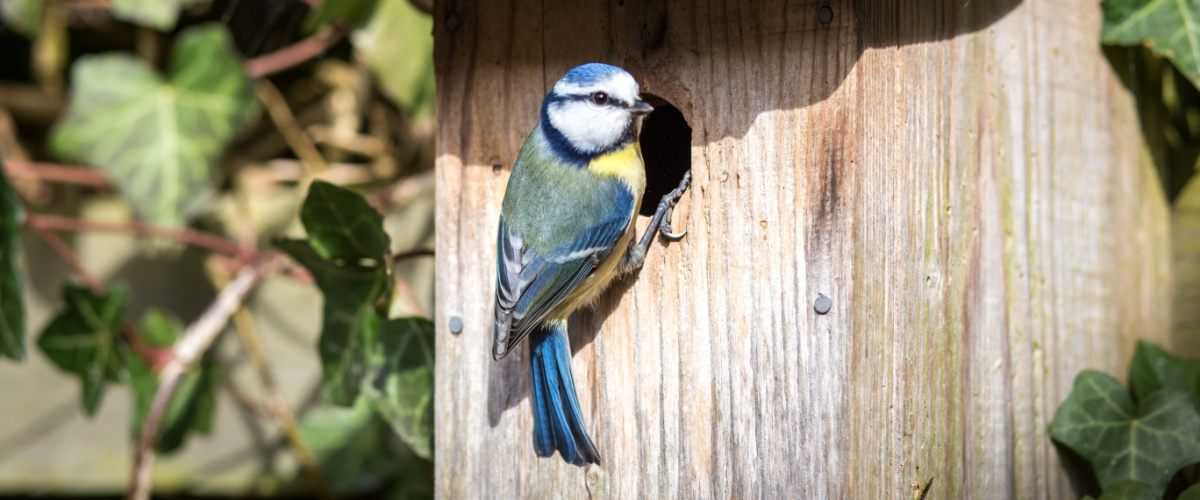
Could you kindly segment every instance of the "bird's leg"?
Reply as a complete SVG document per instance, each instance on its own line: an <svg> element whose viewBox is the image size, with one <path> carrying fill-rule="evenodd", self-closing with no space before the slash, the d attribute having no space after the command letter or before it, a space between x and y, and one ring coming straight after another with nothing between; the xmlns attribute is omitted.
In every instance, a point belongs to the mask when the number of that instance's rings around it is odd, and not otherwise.
<svg viewBox="0 0 1200 500"><path fill-rule="evenodd" d="M624 259L621 264L621 272L628 272L638 269L644 264L645 255L655 234L660 232L665 237L672 240L678 240L687 234L686 230L679 233L672 233L670 220L675 206L690 184L691 173L687 170L677 188L663 196L642 238L635 244L631 244L628 248Z"/></svg>

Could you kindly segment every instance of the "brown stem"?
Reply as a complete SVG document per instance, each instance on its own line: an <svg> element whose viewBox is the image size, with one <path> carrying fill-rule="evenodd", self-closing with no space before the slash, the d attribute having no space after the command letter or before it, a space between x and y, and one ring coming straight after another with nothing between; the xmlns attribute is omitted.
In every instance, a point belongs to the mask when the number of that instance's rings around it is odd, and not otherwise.
<svg viewBox="0 0 1200 500"><path fill-rule="evenodd" d="M348 28L342 24L337 24L287 47L245 61L244 66L245 72L252 78L259 78L283 71L304 62L321 53L342 39L348 33Z"/></svg>
<svg viewBox="0 0 1200 500"><path fill-rule="evenodd" d="M30 229L51 248L63 263L95 294L102 295L105 291L104 285L84 267L76 255L68 245L52 231L47 228L30 225Z"/></svg>
<svg viewBox="0 0 1200 500"><path fill-rule="evenodd" d="M19 161L10 158L4 160L4 169L6 174L13 178L29 178L69 184L84 185L103 189L107 189L111 187L108 177L102 172L88 168L57 164Z"/></svg>
<svg viewBox="0 0 1200 500"><path fill-rule="evenodd" d="M414 249L398 253L393 256L393 262L398 262L416 257L427 256L434 256L436 252L432 249L428 249L421 248L417 249Z"/></svg>
<svg viewBox="0 0 1200 500"><path fill-rule="evenodd" d="M186 228L168 228L140 222L113 223L85 220L55 215L35 214L28 214L25 223L28 227L35 229L39 228L55 230L79 232L101 232L137 235L168 239L211 250L215 252L245 260L252 260L260 255L253 249L243 246L213 234Z"/></svg>
<svg viewBox="0 0 1200 500"><path fill-rule="evenodd" d="M256 88L259 97L266 108L271 118L289 146L302 161L310 177L329 168L323 157L312 141L299 126L285 99L275 86L266 80L260 80Z"/></svg>
<svg viewBox="0 0 1200 500"><path fill-rule="evenodd" d="M155 453L155 444L158 440L166 410L174 393L187 369L196 362L211 345L235 311L239 308L255 285L264 277L268 266L273 265L274 260L268 262L260 261L242 270L230 284L222 290L214 301L196 322L192 323L182 337L172 347L173 356L160 373L160 382L141 430L135 455L133 472L127 500L147 500L150 494Z"/></svg>

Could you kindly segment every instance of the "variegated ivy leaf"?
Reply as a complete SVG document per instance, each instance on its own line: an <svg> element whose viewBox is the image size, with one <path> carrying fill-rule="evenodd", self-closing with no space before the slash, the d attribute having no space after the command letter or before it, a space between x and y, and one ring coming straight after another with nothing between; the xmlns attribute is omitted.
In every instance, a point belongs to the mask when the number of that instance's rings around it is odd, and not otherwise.
<svg viewBox="0 0 1200 500"><path fill-rule="evenodd" d="M428 459L432 458L433 416L434 334L432 322L422 317L393 318L384 323L380 336L382 349L373 361L373 369L363 386L365 395L369 397L374 407L416 455Z"/></svg>
<svg viewBox="0 0 1200 500"><path fill-rule="evenodd" d="M128 346L120 336L120 330L129 301L128 293L119 287L103 295L97 295L85 287L66 285L63 290L64 308L45 329L39 338L38 345L45 355L60 369L78 375L82 384L82 400L86 415L93 416L102 398L106 383L127 380L128 358L132 355Z"/></svg>
<svg viewBox="0 0 1200 500"><path fill-rule="evenodd" d="M109 173L143 218L162 225L182 226L185 212L209 189L218 158L235 133L255 115L256 103L251 83L242 70L241 62L223 25L210 24L187 29L176 41L166 80L140 59L128 54L106 54L81 57L73 66L70 104L64 118L52 132L51 145L57 155L96 166Z"/></svg>
<svg viewBox="0 0 1200 500"><path fill-rule="evenodd" d="M121 20L162 31L170 31L174 29L178 20L181 10L190 6L208 2L208 0L113 0L111 10L113 17Z"/></svg>

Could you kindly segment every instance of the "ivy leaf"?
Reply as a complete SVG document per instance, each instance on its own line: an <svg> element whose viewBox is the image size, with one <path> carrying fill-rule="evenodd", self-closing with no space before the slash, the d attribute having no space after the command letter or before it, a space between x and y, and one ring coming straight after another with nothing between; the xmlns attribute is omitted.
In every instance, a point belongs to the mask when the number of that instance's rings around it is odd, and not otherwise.
<svg viewBox="0 0 1200 500"><path fill-rule="evenodd" d="M163 418L161 435L156 448L161 453L167 454L179 450L191 430L206 435L211 429L215 409L218 372L215 363L204 360L184 374L168 406ZM135 356L130 359L131 386L135 397L135 417L133 425L133 435L136 440L159 386L159 375L139 357ZM183 334L185 327L177 318L153 309L143 316L139 333L148 344L160 347L170 346Z"/></svg>
<svg viewBox="0 0 1200 500"><path fill-rule="evenodd" d="M346 408L326 405L318 406L304 415L300 423L301 431L312 450L334 493L339 497L361 496L370 492L376 492L397 476L399 459L388 445L388 430L364 398L360 398L354 405Z"/></svg>
<svg viewBox="0 0 1200 500"><path fill-rule="evenodd" d="M18 229L23 220L23 212L21 203L4 173L3 162L0 160L0 357L6 356L19 362L26 357L25 334L25 320L22 299L22 286L17 259L17 251L20 246Z"/></svg>
<svg viewBox="0 0 1200 500"><path fill-rule="evenodd" d="M1153 488L1143 483L1136 481L1122 481L1111 486L1105 489L1098 500L1160 500L1161 496L1155 493Z"/></svg>
<svg viewBox="0 0 1200 500"><path fill-rule="evenodd" d="M1172 475L1179 469L1191 463L1200 462L1200 418L1187 395L1177 390L1163 389L1148 395L1136 408L1127 390L1114 378L1104 373L1090 370L1081 372L1076 378L1072 392L1059 408L1049 429L1052 438L1073 449L1090 462L1102 487L1106 488L1125 480L1135 480L1151 486L1157 495L1161 495Z"/></svg>
<svg viewBox="0 0 1200 500"><path fill-rule="evenodd" d="M1157 53L1169 58L1194 84L1200 83L1200 3L1193 2L1153 0L1104 0L1104 19L1102 33L1102 43L1117 45L1135 45L1146 43Z"/></svg>
<svg viewBox="0 0 1200 500"><path fill-rule="evenodd" d="M127 292L122 288L113 289L101 297L84 287L67 285L62 292L66 308L54 318L39 337L38 345L50 360L61 369L79 376L83 385L82 400L87 415L93 416L102 398L106 383L121 381L127 378L126 366L131 355L128 347L120 337L120 330L129 301Z"/></svg>
<svg viewBox="0 0 1200 500"><path fill-rule="evenodd" d="M325 298L322 329L318 343L318 349L323 367L323 387L328 398L336 404L346 406L354 403L372 358L377 355L382 318L376 309L376 303L386 294L389 281L386 266L380 263L372 267L360 265L356 262L336 262L323 259L308 242L301 240L283 240L275 242L278 247L309 270Z"/></svg>
<svg viewBox="0 0 1200 500"><path fill-rule="evenodd" d="M352 37L355 47L374 75L385 95L417 120L421 120L432 116L435 94L434 85L432 17L413 6L409 0L380 0L371 21L364 29L354 32Z"/></svg>
<svg viewBox="0 0 1200 500"><path fill-rule="evenodd" d="M433 411L434 330L432 322L425 318L410 317L393 319L386 322L381 333L382 351L377 358L368 383L364 387L364 392L371 400L373 406L390 425L394 431L418 456L428 459L432 458Z"/></svg>
<svg viewBox="0 0 1200 500"><path fill-rule="evenodd" d="M1175 500L1200 500L1200 483L1193 485L1182 492Z"/></svg>
<svg viewBox="0 0 1200 500"><path fill-rule="evenodd" d="M182 9L195 5L208 2L208 0L113 0L111 10L113 17L120 20L166 32L173 30L175 27Z"/></svg>
<svg viewBox="0 0 1200 500"><path fill-rule="evenodd" d="M360 26L369 21L379 0L341 0L330 2L323 2L309 14L305 22L305 30L310 32L338 21L346 22L353 26Z"/></svg>
<svg viewBox="0 0 1200 500"><path fill-rule="evenodd" d="M1135 394L1141 399L1158 390L1165 388L1175 389L1189 394L1196 409L1200 413L1200 360L1189 360L1169 355L1157 345L1146 341L1139 341L1130 369L1130 378Z"/></svg>
<svg viewBox="0 0 1200 500"><path fill-rule="evenodd" d="M165 81L141 59L127 54L106 54L81 57L73 67L70 105L51 135L51 147L59 156L93 165L109 173L143 218L162 225L179 226L184 222L184 213L208 192L219 156L235 133L255 115L256 103L251 83L242 71L241 62L224 27L215 23L187 29L177 38Z"/></svg>
<svg viewBox="0 0 1200 500"><path fill-rule="evenodd" d="M324 181L314 181L301 208L300 217L312 246L323 259L332 260L338 259L356 264L365 259L384 265L389 248L389 239L382 226L382 217L357 193Z"/></svg>

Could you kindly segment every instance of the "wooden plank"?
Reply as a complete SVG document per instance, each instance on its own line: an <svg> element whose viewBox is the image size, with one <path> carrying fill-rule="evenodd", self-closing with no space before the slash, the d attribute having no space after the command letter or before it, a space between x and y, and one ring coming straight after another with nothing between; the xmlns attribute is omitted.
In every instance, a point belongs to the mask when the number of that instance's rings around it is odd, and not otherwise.
<svg viewBox="0 0 1200 500"><path fill-rule="evenodd" d="M910 497L932 478L929 498L1060 498L1073 493L1044 429L1081 368L1099 368L1123 377L1135 336L1166 338L1169 258L1166 205L1138 136L1133 105L1098 49L1099 6L1084 0L851 2L769 1L755 2L460 1L438 2L435 27L438 86L437 493L444 497L727 497L846 498ZM523 347L499 364L489 358L496 222L508 172L546 91L569 68L594 60L630 69L647 91L676 104L692 126L693 186L676 212L676 225L690 230L683 242L652 246L644 270L616 284L594 311L577 314L570 324L575 376L585 418L604 458L604 466L582 469L533 455L527 353ZM832 312L817 315L812 304L820 294L832 298ZM464 320L461 335L448 331L451 316ZM833 11L830 23L818 19L824 4Z"/></svg>

